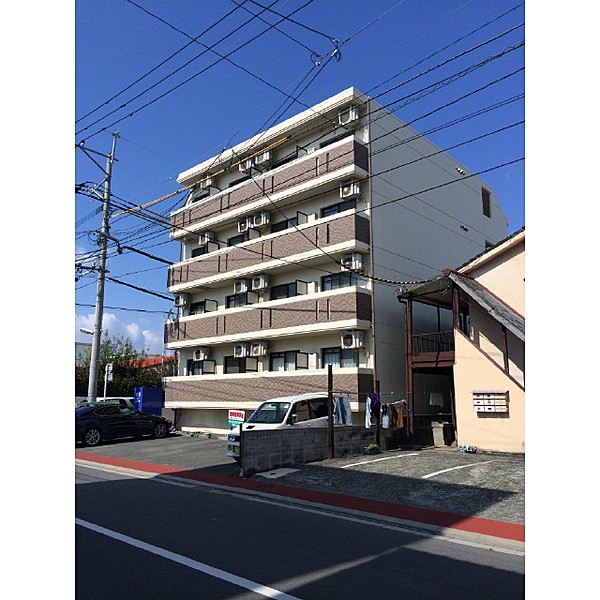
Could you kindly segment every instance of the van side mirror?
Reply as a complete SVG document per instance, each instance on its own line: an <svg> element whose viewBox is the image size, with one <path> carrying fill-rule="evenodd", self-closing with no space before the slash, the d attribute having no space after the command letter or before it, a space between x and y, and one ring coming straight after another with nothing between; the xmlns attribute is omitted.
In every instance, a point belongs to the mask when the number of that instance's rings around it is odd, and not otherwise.
<svg viewBox="0 0 600 600"><path fill-rule="evenodd" d="M291 414L287 420L289 425L294 425L297 421L297 414Z"/></svg>

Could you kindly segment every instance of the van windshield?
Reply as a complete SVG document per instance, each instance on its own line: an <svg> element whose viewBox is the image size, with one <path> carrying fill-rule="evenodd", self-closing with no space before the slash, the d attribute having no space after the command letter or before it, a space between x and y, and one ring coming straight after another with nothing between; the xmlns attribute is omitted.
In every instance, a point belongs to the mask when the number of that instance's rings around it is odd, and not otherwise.
<svg viewBox="0 0 600 600"><path fill-rule="evenodd" d="M271 423L269 424L282 423L290 406L290 402L265 402L251 415L247 422L250 423Z"/></svg>

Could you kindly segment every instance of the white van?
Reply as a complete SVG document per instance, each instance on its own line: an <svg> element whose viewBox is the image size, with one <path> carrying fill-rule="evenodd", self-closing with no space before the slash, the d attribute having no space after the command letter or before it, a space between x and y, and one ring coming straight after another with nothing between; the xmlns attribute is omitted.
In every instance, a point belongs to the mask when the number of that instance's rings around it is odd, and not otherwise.
<svg viewBox="0 0 600 600"><path fill-rule="evenodd" d="M328 414L328 393L309 394L311 393L294 396L275 398L262 403L243 425L243 431L281 429L292 426L299 427L326 427ZM239 426L232 429L228 437L227 456L240 460L240 431Z"/></svg>

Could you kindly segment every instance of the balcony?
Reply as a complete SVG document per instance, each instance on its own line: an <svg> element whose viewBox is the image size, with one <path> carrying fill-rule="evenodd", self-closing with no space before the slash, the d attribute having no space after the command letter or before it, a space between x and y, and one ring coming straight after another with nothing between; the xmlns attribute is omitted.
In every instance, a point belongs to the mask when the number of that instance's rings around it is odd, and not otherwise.
<svg viewBox="0 0 600 600"><path fill-rule="evenodd" d="M454 364L454 333L451 329L451 331L433 332L422 334L418 334L410 336L411 347L409 350L409 358L414 368L440 367L451 366Z"/></svg>
<svg viewBox="0 0 600 600"><path fill-rule="evenodd" d="M347 291L314 295L310 298L294 297L299 299L254 304L245 308L222 310L212 313L170 321L165 326L165 343L172 348L190 346L196 344L226 343L251 338L266 339L284 334L286 330L298 334L307 334L357 325L359 321L368 324L371 320L371 301L369 293L351 286Z"/></svg>
<svg viewBox="0 0 600 600"><path fill-rule="evenodd" d="M306 157L257 177L228 191L221 192L188 208L180 210L171 217L171 238L176 239L181 238L194 229L203 221L217 217L235 209L240 209L263 198L271 197L306 182L340 171L348 166L355 165L365 172L368 172L368 149L352 137L351 139L316 152Z"/></svg>
<svg viewBox="0 0 600 600"><path fill-rule="evenodd" d="M250 375L205 376L201 379L191 379L187 377L170 377L164 379L165 408L188 408L221 409L235 408L253 410L266 399L310 392L327 392L328 381L326 368L305 372L262 372ZM334 388L338 390L356 390L361 401L374 389L373 373L369 369L352 369L333 370Z"/></svg>
<svg viewBox="0 0 600 600"><path fill-rule="evenodd" d="M259 238L241 247L234 246L200 256L196 258L170 267L168 277L168 288L170 292L179 291L189 287L231 277L231 273L246 269L257 270L267 268L266 264L292 256L315 251L319 248L325 249L355 240L368 245L370 238L369 219L353 213L345 216L303 227L301 231L291 229Z"/></svg>

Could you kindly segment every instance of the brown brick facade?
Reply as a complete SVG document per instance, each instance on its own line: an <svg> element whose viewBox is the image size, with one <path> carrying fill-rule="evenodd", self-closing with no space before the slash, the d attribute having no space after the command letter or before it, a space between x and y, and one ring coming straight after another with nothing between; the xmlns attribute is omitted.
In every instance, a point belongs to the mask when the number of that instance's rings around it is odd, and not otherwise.
<svg viewBox="0 0 600 600"><path fill-rule="evenodd" d="M369 220L361 215L351 214L298 231L288 230L282 235L262 241L258 240L254 243L243 247L231 247L227 251L214 255L208 254L183 264L170 267L168 277L168 288L239 269L256 266L269 261L313 250L317 247L325 249L330 246L354 239L369 245Z"/></svg>
<svg viewBox="0 0 600 600"><path fill-rule="evenodd" d="M261 402L270 398L306 393L327 392L327 370L321 369L322 373L302 375L273 377L242 377L234 376L217 379L176 378L164 381L165 399L165 407L171 408L174 404L181 408L188 404L190 408L194 408L194 404L200 401L205 402L213 400L222 407L224 401L231 402L234 409L236 402ZM335 392L359 393L359 400L364 401L366 394L374 391L373 375L369 373L343 374L338 375L333 370L333 388ZM352 400L357 400L355 395Z"/></svg>
<svg viewBox="0 0 600 600"><path fill-rule="evenodd" d="M355 164L363 170L368 171L368 149L354 139L329 151L314 157L309 157L273 174L267 174L229 192L201 203L186 210L179 212L171 218L171 233L176 237L182 234L184 230L206 219L211 218L235 208L240 208L265 196L277 193L320 176L340 169L349 165Z"/></svg>
<svg viewBox="0 0 600 600"><path fill-rule="evenodd" d="M210 337L232 335L254 332L259 337L261 331L291 327L311 326L320 323L327 323L352 319L371 321L371 303L369 293L352 289L348 293L326 296L321 298L303 299L299 296L299 300L276 306L262 308L260 304L251 305L247 310L219 312L219 315L205 314L185 321L177 320L165 325L165 343L192 341Z"/></svg>

